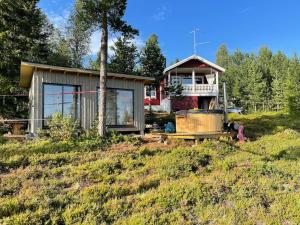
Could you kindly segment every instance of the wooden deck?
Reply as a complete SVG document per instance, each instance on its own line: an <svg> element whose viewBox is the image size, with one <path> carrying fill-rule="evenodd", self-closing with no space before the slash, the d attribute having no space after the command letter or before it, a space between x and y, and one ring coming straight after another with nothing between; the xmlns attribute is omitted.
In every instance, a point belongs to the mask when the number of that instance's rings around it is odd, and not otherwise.
<svg viewBox="0 0 300 225"><path fill-rule="evenodd" d="M194 140L211 139L215 139L221 137L229 137L230 135L229 133L219 132L208 132L204 133L177 133L167 134L165 133L160 135L164 136L169 139L177 139Z"/></svg>
<svg viewBox="0 0 300 225"><path fill-rule="evenodd" d="M10 134L6 134L2 136L7 140L12 140L10 139L17 140L26 140L26 135L16 135Z"/></svg>

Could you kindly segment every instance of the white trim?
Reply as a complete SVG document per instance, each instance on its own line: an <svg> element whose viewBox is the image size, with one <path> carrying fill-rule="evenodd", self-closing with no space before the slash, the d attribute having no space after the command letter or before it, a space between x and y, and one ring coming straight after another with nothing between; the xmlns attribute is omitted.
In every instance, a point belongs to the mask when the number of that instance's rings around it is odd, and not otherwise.
<svg viewBox="0 0 300 225"><path fill-rule="evenodd" d="M209 61L201 57L196 55L193 55L173 65L168 67L164 70L164 74L169 71L189 61L193 59L199 60L200 61L210 66L215 69L220 71L221 72L225 72L225 69L221 67L216 64Z"/></svg>
<svg viewBox="0 0 300 225"><path fill-rule="evenodd" d="M219 72L216 72L216 84L217 88L216 86L217 90L216 103L217 108L218 106L219 108Z"/></svg>
<svg viewBox="0 0 300 225"><path fill-rule="evenodd" d="M193 69L192 74L192 84L193 86L192 89L194 93L195 91L196 82L195 77L195 69Z"/></svg>
<svg viewBox="0 0 300 225"><path fill-rule="evenodd" d="M171 77L171 85L178 85L182 84L182 77L181 76L177 76L175 77Z"/></svg>
<svg viewBox="0 0 300 225"><path fill-rule="evenodd" d="M150 86L144 86L144 95L145 97L143 98L148 99L156 99L157 98L156 89L150 91L150 96L147 95L147 88ZM154 93L154 95L151 94Z"/></svg>

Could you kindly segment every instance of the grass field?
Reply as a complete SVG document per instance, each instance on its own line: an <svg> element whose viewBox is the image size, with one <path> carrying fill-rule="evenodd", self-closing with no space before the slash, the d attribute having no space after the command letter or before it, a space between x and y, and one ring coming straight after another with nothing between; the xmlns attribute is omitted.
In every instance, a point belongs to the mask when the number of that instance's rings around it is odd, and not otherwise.
<svg viewBox="0 0 300 225"><path fill-rule="evenodd" d="M252 138L251 142L238 146L231 146L226 140L214 141L206 141L202 144L193 147L191 143L174 142L167 146L156 143L124 143L101 148L85 142L57 142L43 141L24 143L6 143L0 146L0 224L287 224L300 224L300 146L299 121L290 120L285 113L265 113L245 116L231 116L232 120L239 121L246 125L246 133Z"/></svg>

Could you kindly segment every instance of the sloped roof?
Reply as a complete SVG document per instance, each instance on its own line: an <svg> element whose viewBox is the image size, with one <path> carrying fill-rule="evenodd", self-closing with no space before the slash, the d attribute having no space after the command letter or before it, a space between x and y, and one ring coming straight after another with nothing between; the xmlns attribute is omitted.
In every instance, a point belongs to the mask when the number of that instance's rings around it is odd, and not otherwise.
<svg viewBox="0 0 300 225"><path fill-rule="evenodd" d="M220 72L224 73L225 71L225 69L212 62L201 57L196 55L193 55L189 57L180 61L168 67L164 70L164 74L165 73L186 63L189 61L194 60L198 60L198 61L203 63L207 65L208 66L212 67L214 69L219 71Z"/></svg>
<svg viewBox="0 0 300 225"><path fill-rule="evenodd" d="M26 62L21 62L20 79L20 86L26 88L30 87L32 77L35 70L38 69L53 71L59 71L63 73L67 72L70 73L76 73L79 75L91 75L98 76L100 75L99 71L98 71L83 69L64 67L56 66L41 64ZM137 80L143 81L145 84L149 84L153 82L154 78L149 77L132 75L113 73L107 73L107 76L110 77L122 79Z"/></svg>

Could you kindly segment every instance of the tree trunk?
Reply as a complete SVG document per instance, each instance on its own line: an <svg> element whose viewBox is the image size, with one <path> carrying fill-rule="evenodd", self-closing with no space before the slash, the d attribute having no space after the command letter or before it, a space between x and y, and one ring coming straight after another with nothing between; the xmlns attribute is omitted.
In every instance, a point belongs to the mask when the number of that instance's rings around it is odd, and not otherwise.
<svg viewBox="0 0 300 225"><path fill-rule="evenodd" d="M106 88L107 68L108 47L108 33L107 20L107 16L105 12L102 19L101 34L101 38L100 59L100 84L99 105L99 135L103 137L106 135Z"/></svg>

